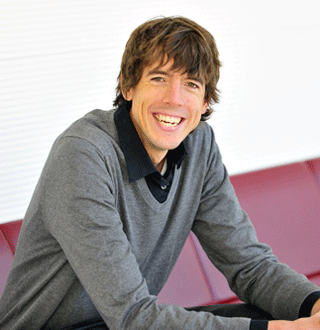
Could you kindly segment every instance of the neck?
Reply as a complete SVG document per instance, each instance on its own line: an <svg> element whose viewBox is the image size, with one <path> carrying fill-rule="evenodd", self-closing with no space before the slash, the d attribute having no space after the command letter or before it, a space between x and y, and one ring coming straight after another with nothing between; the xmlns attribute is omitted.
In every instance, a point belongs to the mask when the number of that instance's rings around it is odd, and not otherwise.
<svg viewBox="0 0 320 330"><path fill-rule="evenodd" d="M168 150L155 150L154 148L150 148L149 144L145 143L143 143L144 146L152 162L158 171L161 172Z"/></svg>
<svg viewBox="0 0 320 330"><path fill-rule="evenodd" d="M165 158L164 158L157 164L154 163L155 166L158 171L161 172L163 168L165 162Z"/></svg>

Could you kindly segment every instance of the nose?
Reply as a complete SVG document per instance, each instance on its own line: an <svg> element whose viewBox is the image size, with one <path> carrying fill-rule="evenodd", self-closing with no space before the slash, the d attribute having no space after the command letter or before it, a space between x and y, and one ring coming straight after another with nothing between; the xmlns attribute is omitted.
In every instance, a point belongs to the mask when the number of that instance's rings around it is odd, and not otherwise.
<svg viewBox="0 0 320 330"><path fill-rule="evenodd" d="M172 82L166 86L166 88L164 96L164 102L169 105L176 106L181 106L183 103L183 92L181 87L180 82Z"/></svg>

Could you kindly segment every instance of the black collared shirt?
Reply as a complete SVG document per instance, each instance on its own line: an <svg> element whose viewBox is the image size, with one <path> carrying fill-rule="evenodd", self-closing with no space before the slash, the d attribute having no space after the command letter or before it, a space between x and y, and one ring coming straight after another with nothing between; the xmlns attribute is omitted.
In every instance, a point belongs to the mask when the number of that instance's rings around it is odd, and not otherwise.
<svg viewBox="0 0 320 330"><path fill-rule="evenodd" d="M119 107L119 108L115 113L114 119L120 141L120 145L125 157L127 165L129 177L129 182L131 183L140 179L145 178L149 188L154 197L162 204L167 199L173 180L175 167L180 168L183 160L187 154L184 143L183 142L175 149L167 151L167 169L164 175L161 175L152 162L140 139L138 134L133 124L129 113L131 108L131 101Z"/></svg>

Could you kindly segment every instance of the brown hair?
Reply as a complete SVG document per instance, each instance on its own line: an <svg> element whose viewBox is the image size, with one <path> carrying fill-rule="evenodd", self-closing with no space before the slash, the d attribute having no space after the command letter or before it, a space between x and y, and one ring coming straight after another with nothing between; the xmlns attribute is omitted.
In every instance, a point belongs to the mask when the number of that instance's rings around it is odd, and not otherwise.
<svg viewBox="0 0 320 330"><path fill-rule="evenodd" d="M178 70L182 69L191 75L205 78L206 87L205 92L205 99L210 105L204 115L202 115L201 120L207 120L213 111L211 104L219 102L218 90L216 86L219 78L219 71L221 64L218 57L219 55L213 36L205 29L191 20L183 17L161 17L146 22L134 30L127 43L122 59L121 67L118 79L118 85L116 89L116 98L114 101L114 106L119 106L126 102L122 92L126 93L131 88L136 86L140 80L145 67L159 61L161 66L167 64L172 58L174 62L172 70Z"/></svg>

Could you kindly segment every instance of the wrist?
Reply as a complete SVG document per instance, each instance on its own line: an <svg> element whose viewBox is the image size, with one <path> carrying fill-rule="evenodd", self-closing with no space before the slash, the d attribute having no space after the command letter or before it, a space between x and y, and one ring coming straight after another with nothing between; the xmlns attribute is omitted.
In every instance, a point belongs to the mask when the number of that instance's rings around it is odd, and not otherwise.
<svg viewBox="0 0 320 330"><path fill-rule="evenodd" d="M290 321L278 320L274 320L276 321L269 321L268 328L268 330L297 330L300 328L296 326L294 322Z"/></svg>
<svg viewBox="0 0 320 330"><path fill-rule="evenodd" d="M309 316L313 316L314 315L320 311L320 299L318 299L313 306L311 311L311 315Z"/></svg>

